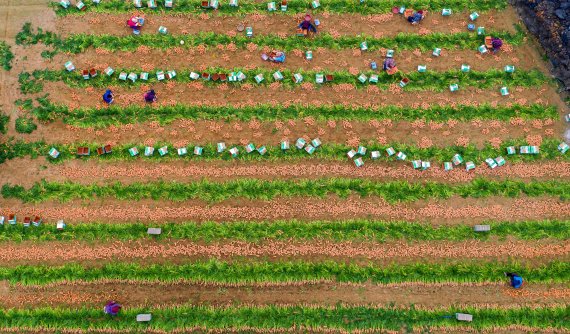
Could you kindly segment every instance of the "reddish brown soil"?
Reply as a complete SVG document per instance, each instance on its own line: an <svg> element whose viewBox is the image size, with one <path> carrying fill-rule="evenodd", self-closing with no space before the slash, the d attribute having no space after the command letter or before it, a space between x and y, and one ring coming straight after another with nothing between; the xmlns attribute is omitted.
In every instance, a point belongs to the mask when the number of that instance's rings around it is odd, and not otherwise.
<svg viewBox="0 0 570 334"><path fill-rule="evenodd" d="M369 304L382 306L393 302L396 306L445 307L461 304L491 304L499 307L512 306L536 306L568 303L570 296L570 289L564 284L526 284L523 290L515 292L502 284L489 283L478 285L397 284L388 286L370 284L354 285L331 283L309 284L298 286L274 286L266 287L255 285L238 287L226 286L219 287L186 283L169 284L137 283L133 284L116 282L104 283L98 281L89 283L52 285L48 288L40 287L10 286L6 292L1 294L0 305L7 308L54 306L71 307L85 306L94 307L99 306L110 300L118 300L127 308L186 304L223 306L233 304L261 305L284 304L308 304L333 306L339 303L357 305Z"/></svg>
<svg viewBox="0 0 570 334"><path fill-rule="evenodd" d="M482 90L471 87L465 87L453 93L448 90L437 94L427 91L414 92L402 91L395 81L392 91L380 91L376 85L361 89L356 89L351 85L342 84L317 86L306 82L303 87L288 88L276 82L267 87L259 87L245 84L239 87L224 84L208 88L201 82L194 82L186 84L170 82L154 85L160 104L170 105L176 103L202 105L227 105L242 106L262 104L299 104L320 105L333 104L370 107L393 105L410 106L427 106L435 104L474 104L491 103L504 106L509 103L533 103L560 104L560 98L550 86L539 88L512 88L509 97L501 97L497 89ZM44 92L49 94L53 101L70 105L72 107L104 107L102 99L92 97L95 95L99 96L98 91L92 88L85 89L71 88L61 82L45 84ZM144 105L143 93L150 88L147 84L139 87L110 87L115 92L115 105L124 106L135 104Z"/></svg>
<svg viewBox="0 0 570 334"><path fill-rule="evenodd" d="M563 130L563 123L557 122L536 120L532 122L526 122L516 118L510 122L488 121L458 122L390 122L374 121L370 122L354 121L315 121L311 116L304 119L272 122L262 122L255 120L248 122L230 121L191 121L179 120L161 127L155 122L114 126L97 130L90 128L85 129L66 125L59 121L41 126L30 135L20 136L25 141L45 141L49 143L63 143L70 144L82 141L112 144L152 144L158 142L167 142L179 147L195 144L212 143L223 141L228 145L246 145L251 142L261 145L279 145L280 141L286 139L294 141L301 136L308 141L318 137L324 143L338 143L356 147L360 144L366 145L369 141L384 143L402 143L426 147L434 146L439 147L471 144L482 147L489 142L499 146L504 140L525 138L534 144L540 144L542 138L559 137Z"/></svg>
<svg viewBox="0 0 570 334"><path fill-rule="evenodd" d="M298 219L303 220L330 219L352 219L363 218L391 220L424 221L437 225L466 223L473 224L487 220L514 221L546 219L566 219L570 214L570 202L548 197L511 199L502 197L492 197L480 199L455 197L448 200L421 201L396 205L391 205L378 197L364 198L353 196L345 200L330 196L324 199L310 198L276 199L269 201L254 201L242 199L230 200L215 204L209 205L197 200L178 202L143 200L135 202L120 201L112 199L60 203L51 201L38 204L23 204L17 200L3 200L0 215L15 213L21 216L38 215L51 222L64 218L70 222L83 222L104 221L112 224L144 220L156 222L167 221L228 221Z"/></svg>
<svg viewBox="0 0 570 334"><path fill-rule="evenodd" d="M142 34L156 34L160 26L168 27L168 33L173 35L190 34L197 34L205 31L228 35L241 34L236 28L241 23L253 27L254 35L276 34L282 36L295 36L297 24L303 20L304 14L290 15L257 14L240 16L215 15L171 14L167 15L159 14L146 14L145 19L145 24L142 30ZM314 15L322 22L318 28L320 33L329 33L335 35L365 35L377 37L390 37L400 33L416 33L425 34L433 32L450 33L467 31L468 13L457 13L450 17L443 17L438 13L429 13L421 25L415 26L408 23L402 16L389 13L363 16L354 14L319 14ZM64 36L82 33L101 35L105 34L127 36L132 34L131 29L127 27L126 22L132 14L107 14L89 13L87 17L71 15L58 18L56 22L57 32ZM518 21L515 11L510 8L503 11L491 11L482 15L478 20L478 24L485 27L488 31L504 31L515 32L513 23Z"/></svg>
<svg viewBox="0 0 570 334"><path fill-rule="evenodd" d="M387 181L401 179L412 181L433 180L446 183L467 182L479 177L494 179L544 180L556 179L570 180L570 162L523 163L509 164L493 170L484 167L468 172L461 168L446 173L441 166L435 165L427 171L414 170L408 165L378 162L366 164L364 168L355 168L352 163L314 160L304 160L296 162L250 162L228 161L191 162L181 161L155 162L140 160L133 162L110 162L94 160L71 160L59 165L50 164L44 157L36 159L27 158L10 160L2 165L3 172L0 176L0 184L17 184L29 188L35 183L44 180L56 182L70 181L82 184L103 184L113 181L118 181L125 184L147 180L157 180L185 182L207 179L213 181L226 181L242 178L252 178L268 180L285 179L340 177L349 178L362 178Z"/></svg>
<svg viewBox="0 0 570 334"><path fill-rule="evenodd" d="M186 240L156 240L120 241L116 240L109 242L37 242L7 243L0 246L0 259L5 266L41 264L58 265L65 261L75 262L80 261L95 262L122 260L139 260L147 263L188 261L194 259L208 259L212 258L223 259L242 258L276 260L298 260L313 261L334 259L334 260L369 263L370 261L383 263L429 262L447 259L473 259L477 262L513 258L519 260L534 259L533 263L542 263L556 259L569 259L570 243L550 240L535 241L481 241L473 240L462 242L415 242L411 244L405 241L384 243L366 242L338 242L325 240L305 241L301 242L272 240L267 242L253 243L235 240L230 240L212 243L194 242Z"/></svg>

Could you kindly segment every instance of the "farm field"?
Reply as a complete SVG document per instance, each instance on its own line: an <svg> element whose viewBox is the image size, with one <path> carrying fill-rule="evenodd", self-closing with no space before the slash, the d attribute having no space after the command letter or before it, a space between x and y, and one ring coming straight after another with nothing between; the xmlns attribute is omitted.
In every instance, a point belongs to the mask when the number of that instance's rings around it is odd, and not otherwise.
<svg viewBox="0 0 570 334"><path fill-rule="evenodd" d="M192 0L157 1L155 10L145 1L108 0L62 3L46 0L0 1L0 333L570 333L570 100L553 76L544 52L507 0L289 0L270 11L271 1L241 0L233 7L228 0L207 2ZM315 35L297 36L296 27L308 15L320 21ZM428 12L419 25L412 25L398 11L401 7ZM124 23L135 14L146 18L138 36ZM485 47L485 36L499 37L504 43L497 54ZM274 49L287 54L283 64L262 59ZM389 75L381 66L391 53L399 71ZM507 271L524 277L522 288L510 286ZM123 306L116 316L102 311L111 300ZM158 97L151 104L142 97L152 88ZM108 88L115 94L111 105L101 98ZM472 314L472 321L459 321L457 314ZM151 321L136 321L139 314L152 314Z"/></svg>

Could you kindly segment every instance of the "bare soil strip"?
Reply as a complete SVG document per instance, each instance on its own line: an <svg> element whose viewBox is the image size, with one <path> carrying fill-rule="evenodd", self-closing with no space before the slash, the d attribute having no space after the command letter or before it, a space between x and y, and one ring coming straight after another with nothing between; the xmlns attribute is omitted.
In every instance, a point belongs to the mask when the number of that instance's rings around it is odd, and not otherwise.
<svg viewBox="0 0 570 334"><path fill-rule="evenodd" d="M337 242L324 240L299 242L272 240L268 242L253 243L236 240L229 240L212 243L194 242L186 240L163 241L145 240L135 241L89 242L44 242L0 243L0 259L3 265L57 265L67 261L77 262L138 260L176 263L193 259L206 259L215 258L225 260L236 258L252 258L275 260L301 260L312 261L334 259L342 261L354 260L395 263L424 261L428 262L444 259L475 259L479 261L512 258L523 260L532 259L539 262L567 258L570 253L570 242L545 240L539 242L529 241L483 241L473 240L461 242L418 242L411 244L404 242L377 243L365 242Z"/></svg>
<svg viewBox="0 0 570 334"><path fill-rule="evenodd" d="M382 305L393 303L397 306L446 307L461 304L492 304L498 307L513 306L534 306L564 304L570 302L570 290L566 284L526 284L523 290L515 291L500 283L487 283L478 285L464 284L441 285L437 284L400 284L387 286L370 284L354 285L331 283L308 284L300 286L269 286L253 285L237 287L230 286L224 287L187 283L161 284L138 282L134 283L120 282L81 282L77 284L58 284L47 287L8 286L5 282L5 287L0 290L0 305L5 308L21 308L49 306L72 307L86 306L97 307L111 300L119 300L126 308L184 304L213 305L223 306L231 304L267 305L278 304L313 304L327 306L333 306L339 303L359 305L365 304Z"/></svg>
<svg viewBox="0 0 570 334"><path fill-rule="evenodd" d="M260 46L254 51L235 49L229 46L206 49L199 47L187 49L177 48L168 49L164 51L142 47L135 52L112 51L91 48L82 53L73 55L57 54L53 60L37 59L43 65L32 69L62 69L65 62L71 60L78 69L94 68L101 71L110 66L117 68L141 69L146 71L188 68L205 69L210 67L233 68L263 68L276 69L281 68L330 71L337 70L366 71L370 70L370 64L373 60L381 67L386 51L373 51L362 53L357 50L334 50L319 48L312 50L314 58L310 61L306 60L304 50L287 53L284 65L275 64L262 60L260 56L267 49ZM492 69L502 69L507 65L514 65L517 69L528 70L537 68L547 72L546 66L539 56L528 57L538 53L530 44L514 47L508 47L496 55L481 56L474 50L443 50L439 58L433 57L431 52L411 51L399 51L395 57L399 70L406 72L417 71L418 65L426 65L429 71L438 71L459 70L462 64L469 64L474 71L484 71Z"/></svg>
<svg viewBox="0 0 570 334"><path fill-rule="evenodd" d="M398 179L414 181L432 180L445 183L468 182L480 177L497 180L502 179L545 180L570 178L570 162L555 162L507 164L501 168L492 170L484 167L468 172L462 167L446 172L442 166L435 165L426 171L415 170L408 165L378 162L368 164L363 168L356 168L349 162L338 162L313 160L280 163L225 161L193 162L182 161L156 162L142 160L133 162L109 162L93 160L73 160L56 165L47 162L45 158L35 159L25 158L6 161L2 166L3 172L0 176L0 184L17 184L29 188L35 183L44 180L55 182L71 181L82 184L101 184L117 181L127 185L135 182L163 180L185 182L206 179L217 181L227 181L242 178L251 178L268 180L285 179L307 179L331 177L360 178L388 181Z"/></svg>
<svg viewBox="0 0 570 334"><path fill-rule="evenodd" d="M525 121L514 117L510 122L496 121L482 121L460 122L453 120L446 122L433 122L417 121L413 122L384 120L367 122L363 121L316 121L312 116L297 120L271 121L252 120L248 122L219 120L215 121L203 121L177 120L167 125L161 126L156 122L141 123L112 126L98 130L91 128L81 128L67 125L59 121L38 126L37 130L28 135L18 135L14 137L27 141L43 141L54 144L58 143L71 144L84 141L96 143L116 145L118 144L153 145L158 142L167 142L179 147L197 144L224 142L228 145L246 145L251 142L260 145L278 145L284 138L293 141L301 137L309 141L317 137L325 144L333 143L346 144L350 146L366 145L370 141L384 143L399 143L425 147L442 147L471 144L481 148L487 143L498 145L507 140L524 138L534 145L539 145L542 139L557 137L564 131L564 123L550 120Z"/></svg>
<svg viewBox="0 0 570 334"><path fill-rule="evenodd" d="M167 27L169 33L174 35L189 34L196 34L206 31L231 35L246 33L237 31L236 27L242 23L253 28L254 34L259 35L276 34L286 36L296 35L296 26L303 20L305 14L287 15L260 13L241 16L176 14L172 15L156 14L146 14L142 34L156 34L160 26ZM403 16L390 13L371 15L318 13L314 16L320 19L319 32L337 35L349 35L353 36L362 34L377 37L393 37L399 33L422 34L439 32L444 33L455 33L467 30L468 12L456 13L450 17L442 17L438 12L428 14L419 26L414 26L408 23ZM106 34L124 36L132 35L132 31L125 23L132 16L128 14L112 14L90 13L86 16L70 15L58 18L56 22L56 31L63 36L83 33L101 35ZM510 7L500 12L492 11L482 14L477 23L488 31L507 31L512 33L516 32L512 23L518 21L515 11Z"/></svg>
<svg viewBox="0 0 570 334"><path fill-rule="evenodd" d="M491 197L483 199L464 198L452 198L448 200L421 201L397 205L392 205L379 198L361 198L354 196L342 200L331 196L324 199L310 198L277 199L269 201L250 201L241 199L228 201L213 205L209 205L197 200L178 202L144 200L133 202L110 200L72 201L67 203L43 202L39 205L23 204L17 200L3 200L0 209L0 216L15 213L21 216L38 215L51 222L64 219L70 222L82 222L105 221L111 224L138 221L231 221L297 219L315 220L350 219L364 218L388 220L401 220L430 222L435 225L468 223L473 224L487 220L513 221L549 219L566 219L570 214L570 202L548 197L530 199L523 197L516 199L497 197Z"/></svg>
<svg viewBox="0 0 570 334"><path fill-rule="evenodd" d="M268 86L257 86L250 84L235 86L225 84L209 87L198 81L186 84L171 82L153 85L157 92L158 101L157 105L189 104L194 105L225 106L229 104L236 106L254 106L260 104L294 104L321 105L336 104L346 106L380 107L389 105L427 107L433 104L460 105L477 105L486 103L501 105L512 103L525 104L529 103L561 105L562 101L551 86L534 87L530 88L512 87L508 96L502 97L497 89L481 89L466 87L454 92L448 90L441 92L422 91L416 92L403 91L396 81L388 91L382 91L376 86L368 86L362 89L357 89L349 84L325 85L319 86L309 83L291 89L283 87L281 83L275 82ZM72 108L87 107L105 107L101 98L94 98L105 91L92 88L71 88L61 82L50 82L45 84L44 92L49 93L50 99L56 103L68 105ZM115 93L115 104L119 106L136 105L144 105L143 93L149 89L151 85L142 85L138 87L110 87Z"/></svg>

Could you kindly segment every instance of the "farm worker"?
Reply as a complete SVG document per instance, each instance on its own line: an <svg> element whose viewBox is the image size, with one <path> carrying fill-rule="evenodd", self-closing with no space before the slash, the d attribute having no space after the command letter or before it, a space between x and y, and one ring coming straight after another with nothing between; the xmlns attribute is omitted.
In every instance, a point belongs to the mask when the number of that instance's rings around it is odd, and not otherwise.
<svg viewBox="0 0 570 334"><path fill-rule="evenodd" d="M503 44L502 40L499 38L492 38L492 47L493 53L497 53L499 51Z"/></svg>
<svg viewBox="0 0 570 334"><path fill-rule="evenodd" d="M409 23L410 22L413 25L415 25L419 24L422 19L424 19L425 15L423 10L420 10L411 15L407 18Z"/></svg>
<svg viewBox="0 0 570 334"><path fill-rule="evenodd" d="M110 104L114 102L114 95L110 89L107 89L103 95L103 100L108 104Z"/></svg>
<svg viewBox="0 0 570 334"><path fill-rule="evenodd" d="M523 284L523 278L519 275L515 273L510 273L508 272L504 274L506 275L504 276L509 277L511 286L516 289L520 288Z"/></svg>
<svg viewBox="0 0 570 334"><path fill-rule="evenodd" d="M152 89L150 90L144 94L144 98L146 102L151 103L156 101L157 99L155 91Z"/></svg>
<svg viewBox="0 0 570 334"><path fill-rule="evenodd" d="M391 75L396 73L398 70L396 66L395 60L392 58L386 58L383 64L383 70L384 70L389 74Z"/></svg>
<svg viewBox="0 0 570 334"><path fill-rule="evenodd" d="M132 31L136 33L140 32L140 29L144 23L144 19L145 18L134 15L127 21L127 25L134 30Z"/></svg>
<svg viewBox="0 0 570 334"><path fill-rule="evenodd" d="M277 63L284 63L285 59L285 53L281 51L279 51L273 50L275 51L271 51L268 55L268 60Z"/></svg>
<svg viewBox="0 0 570 334"><path fill-rule="evenodd" d="M114 301L110 301L105 305L104 310L105 313L110 315L112 316L116 316L122 307L122 306Z"/></svg>
<svg viewBox="0 0 570 334"><path fill-rule="evenodd" d="M316 27L311 23L312 18L311 17L309 14L307 14L304 19L298 26L298 28L302 30L303 34L306 36L308 33L309 32L317 33Z"/></svg>

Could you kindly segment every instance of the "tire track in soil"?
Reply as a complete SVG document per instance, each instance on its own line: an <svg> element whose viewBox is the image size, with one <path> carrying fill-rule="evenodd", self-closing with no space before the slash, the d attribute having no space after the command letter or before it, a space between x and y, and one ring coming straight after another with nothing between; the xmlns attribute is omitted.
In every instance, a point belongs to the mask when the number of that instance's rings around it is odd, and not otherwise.
<svg viewBox="0 0 570 334"><path fill-rule="evenodd" d="M360 53L353 50L335 50L318 48L313 50L313 59L309 61L305 59L304 50L300 52L288 52L285 64L275 64L261 60L263 47L259 47L257 51L239 50L232 51L226 46L224 50L218 48L203 50L199 48L172 48L165 51L147 48L140 48L135 52L110 51L106 50L89 48L85 52L73 55L57 54L53 60L43 60L44 64L36 69L46 68L56 70L62 69L65 62L71 59L78 70L92 68L101 71L108 67L119 68L140 69L150 71L157 69L174 69L191 68L199 70L211 67L232 68L258 68L275 69L282 68L312 70L338 71L352 69L360 71L370 71L370 62L374 61L381 67L386 51L372 51L365 53ZM484 71L492 69L502 69L507 65L514 65L517 69L528 70L537 68L548 74L544 61L538 56L533 56L537 51L529 45L516 46L509 53L506 49L497 55L481 57L474 50L442 50L440 57L434 58L430 52L412 51L402 51L397 53L395 58L399 69L405 73L417 71L417 65L426 65L429 70L438 71L459 70L462 64L469 64L474 71Z"/></svg>
<svg viewBox="0 0 570 334"><path fill-rule="evenodd" d="M513 221L555 219L566 219L570 214L570 202L548 197L529 198L524 196L517 198L491 197L480 199L455 197L445 200L422 201L393 205L380 198L362 198L350 195L346 200L330 196L324 199L316 198L280 198L269 201L254 201L242 199L230 200L210 205L198 200L179 202L144 200L134 202L105 199L101 200L81 201L76 200L63 203L47 201L37 205L25 204L18 200L4 199L0 208L0 215L6 216L12 213L22 216L40 215L46 222L53 222L63 218L69 222L99 222L104 221L114 224L124 222L147 221L157 222L166 221L266 221L291 219L316 220L368 219L430 222L434 225L473 224L490 220Z"/></svg>
<svg viewBox="0 0 570 334"><path fill-rule="evenodd" d="M197 34L205 31L228 35L243 34L237 31L236 27L242 23L252 27L255 35L263 35L274 34L285 36L295 35L297 26L303 19L306 14L302 13L291 15L276 15L263 12L244 16L226 15L198 15L178 13L174 14L142 14L145 18L145 24L142 30L142 34L156 34L160 26L168 27L168 33L173 35L192 34ZM320 13L313 15L322 22L318 28L319 33L326 33L353 36L361 34L378 37L394 37L399 33L413 34L442 33L456 33L466 31L469 12L455 13L450 17L443 17L438 12L428 13L420 25L414 26L408 23L402 15L390 13L372 15ZM126 21L130 18L131 14L90 13L86 16L70 15L59 17L56 22L56 32L64 37L74 34L78 34L127 36L132 35L132 30L126 26ZM487 31L506 31L512 33L517 33L512 22L517 22L518 18L514 10L510 7L501 11L493 10L483 14L477 20L478 25L484 26ZM137 10L133 8L133 14Z"/></svg>
<svg viewBox="0 0 570 334"><path fill-rule="evenodd" d="M60 265L64 262L78 262L98 265L112 261L130 261L148 263L186 263L196 260L206 260L214 258L219 260L252 259L275 261L325 261L332 260L344 262L369 264L370 263L386 264L397 263L429 263L455 260L483 262L513 259L532 263L536 265L555 260L570 259L570 242L549 240L533 241L486 241L472 240L460 242L415 242L411 244L406 241L380 243L372 242L317 240L289 241L271 240L254 243L231 239L222 241L206 243L187 240L175 240L97 241L90 242L60 241L5 243L0 244L0 258L3 266L34 265Z"/></svg>
<svg viewBox="0 0 570 334"><path fill-rule="evenodd" d="M104 304L109 300L118 300L126 308L157 306L167 305L172 306L184 304L225 306L231 304L263 305L284 304L312 304L326 306L333 306L339 303L351 305L385 305L393 303L397 306L446 307L469 304L492 304L498 307L517 306L543 306L569 303L570 291L566 284L537 284L527 283L522 291L514 291L502 283L468 284L395 284L391 285L357 284L353 285L333 283L306 284L298 286L264 286L255 284L237 287L233 286L212 286L188 283L162 284L139 282L133 284L117 281L111 282L82 282L78 284L55 284L48 287L10 286L8 292L2 295L0 305L5 308L31 308L47 306L76 307L82 306L97 307Z"/></svg>
<svg viewBox="0 0 570 334"><path fill-rule="evenodd" d="M305 179L339 177L348 178L364 178L374 180L407 180L411 182L429 180L446 183L468 182L480 177L496 180L512 179L521 180L537 180L570 179L570 162L519 163L506 165L499 169L479 168L469 172L461 168L447 172L438 164L425 171L416 170L408 166L379 162L370 163L364 168L356 168L349 162L343 162L311 160L277 163L267 162L233 162L219 161L197 162L180 161L154 162L141 160L130 162L111 162L91 160L72 160L56 165L49 164L45 158L37 159L24 158L9 160L2 165L3 172L0 176L0 184L16 184L29 188L35 183L44 180L51 182L62 182L69 181L81 184L106 184L110 182L119 182L126 184L143 181L158 180L183 182L196 181L204 179L221 182L243 178L251 178L267 180L286 179Z"/></svg>

